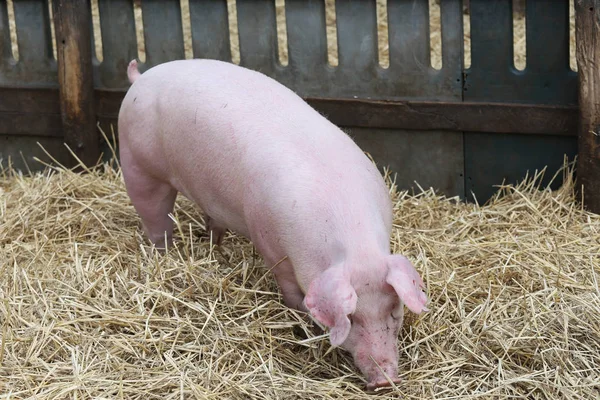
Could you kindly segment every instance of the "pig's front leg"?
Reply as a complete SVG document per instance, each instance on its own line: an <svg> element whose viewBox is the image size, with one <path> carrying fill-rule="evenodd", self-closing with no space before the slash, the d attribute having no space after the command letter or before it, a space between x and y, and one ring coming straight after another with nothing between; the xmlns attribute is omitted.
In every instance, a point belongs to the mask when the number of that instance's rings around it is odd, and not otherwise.
<svg viewBox="0 0 600 400"><path fill-rule="evenodd" d="M300 311L307 312L307 309L303 306L304 294L296 280L292 264L289 259L285 259L272 269L282 294L285 305L289 307ZM271 262L273 260L268 260L269 269L279 261Z"/></svg>

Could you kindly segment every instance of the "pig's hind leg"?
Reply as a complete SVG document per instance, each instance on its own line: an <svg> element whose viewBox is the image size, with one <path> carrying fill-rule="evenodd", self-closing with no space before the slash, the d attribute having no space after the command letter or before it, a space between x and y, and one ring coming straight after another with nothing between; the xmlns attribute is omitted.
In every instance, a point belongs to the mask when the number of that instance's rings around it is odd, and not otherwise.
<svg viewBox="0 0 600 400"><path fill-rule="evenodd" d="M134 163L127 163L128 160L122 159L123 174L126 187L129 196L135 209L141 218L143 228L149 240L154 244L157 249L164 250L167 244L171 244L173 229L173 222L168 214L172 213L177 194L177 190L168 183L159 180L150 175Z"/></svg>

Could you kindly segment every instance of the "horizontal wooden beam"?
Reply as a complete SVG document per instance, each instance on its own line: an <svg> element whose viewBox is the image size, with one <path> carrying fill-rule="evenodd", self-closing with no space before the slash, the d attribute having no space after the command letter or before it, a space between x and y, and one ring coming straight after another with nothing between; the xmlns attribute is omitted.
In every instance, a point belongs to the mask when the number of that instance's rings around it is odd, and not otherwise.
<svg viewBox="0 0 600 400"><path fill-rule="evenodd" d="M334 123L344 126L369 127L418 130L435 130L470 131L499 133L577 135L577 107L528 104L488 103L478 102L438 102L416 101L387 101L348 99L306 99L312 106L326 115Z"/></svg>
<svg viewBox="0 0 600 400"><path fill-rule="evenodd" d="M307 102L338 126L391 129L469 131L497 133L536 134L577 136L578 110L577 106L560 106L548 105L469 102L388 101L353 99L306 98ZM60 115L58 90L54 88L0 88L0 134L27 134L39 136L60 136L61 128L59 121L50 116ZM117 121L119 108L126 91L95 89L96 117L104 123ZM45 114L46 130L42 129L39 121L34 120Z"/></svg>
<svg viewBox="0 0 600 400"><path fill-rule="evenodd" d="M12 112L6 112L0 111L0 134L20 136L35 136L62 137L64 134L62 127L62 123L61 114L30 113Z"/></svg>

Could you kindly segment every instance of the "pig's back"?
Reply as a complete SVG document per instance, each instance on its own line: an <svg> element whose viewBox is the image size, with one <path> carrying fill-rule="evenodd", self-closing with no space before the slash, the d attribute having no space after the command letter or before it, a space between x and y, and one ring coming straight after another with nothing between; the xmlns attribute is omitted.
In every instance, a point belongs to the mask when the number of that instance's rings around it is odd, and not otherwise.
<svg viewBox="0 0 600 400"><path fill-rule="evenodd" d="M248 194L254 196L253 203L281 201L290 198L290 191L303 198L316 190L325 190L334 194L337 188L352 191L370 192L384 206L388 205L381 195L387 195L377 171L350 138L310 107L290 90L259 73L222 62L210 60L188 60L162 64L147 71L134 83L127 95L123 109L124 119L130 118L124 137L136 158L145 159L145 164L153 166L155 175L167 180L181 192L198 203L211 217L221 220L230 228L248 234L243 217ZM305 202L308 211L316 206ZM319 176L316 180L306 180L311 176Z"/></svg>
<svg viewBox="0 0 600 400"><path fill-rule="evenodd" d="M122 111L123 119L130 119L123 137L130 142L133 151L147 152L149 146L169 161L172 171L181 170L194 157L181 157L191 151L208 161L201 164L219 165L222 160L234 160L238 163L269 156L283 150L289 155L309 152L316 146L322 149L331 140L343 141L345 135L337 133L335 128L289 89L259 73L227 63L213 60L188 60L165 63L148 70L134 83L127 94Z"/></svg>

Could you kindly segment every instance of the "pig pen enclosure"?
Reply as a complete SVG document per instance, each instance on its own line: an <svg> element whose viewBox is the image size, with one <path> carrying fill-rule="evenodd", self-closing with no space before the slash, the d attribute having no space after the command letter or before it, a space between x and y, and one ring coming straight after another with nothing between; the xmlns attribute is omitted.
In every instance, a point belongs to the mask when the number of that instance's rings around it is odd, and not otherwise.
<svg viewBox="0 0 600 400"><path fill-rule="evenodd" d="M600 217L585 208L600 212L600 154L595 127L598 123L599 1L470 0L467 13L460 0L333 0L317 1L281 0L96 0L90 1L0 0L0 159L0 398L231 398L250 399L307 398L463 398L600 399ZM417 317L408 313L399 338L401 385L372 394L364 393L364 382L346 352L334 349L306 315L283 307L274 281L249 241L229 233L220 249L211 246L202 215L186 198L179 198L175 208L176 244L164 257L148 246L125 190L114 150L113 124L128 84L125 69L129 59L140 58L141 71L171 59L202 57L232 61L267 74L293 89L348 133L382 167L394 204L393 251L408 255L424 278L432 311Z"/></svg>

